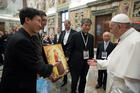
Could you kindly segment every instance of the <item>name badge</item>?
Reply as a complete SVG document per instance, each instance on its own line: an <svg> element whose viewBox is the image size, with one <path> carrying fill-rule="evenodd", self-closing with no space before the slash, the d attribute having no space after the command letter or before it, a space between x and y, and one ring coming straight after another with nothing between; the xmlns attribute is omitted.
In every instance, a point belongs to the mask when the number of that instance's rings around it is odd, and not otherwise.
<svg viewBox="0 0 140 93"><path fill-rule="evenodd" d="M107 58L107 52L102 52L102 58L105 59Z"/></svg>
<svg viewBox="0 0 140 93"><path fill-rule="evenodd" d="M89 59L89 51L83 51L83 59Z"/></svg>

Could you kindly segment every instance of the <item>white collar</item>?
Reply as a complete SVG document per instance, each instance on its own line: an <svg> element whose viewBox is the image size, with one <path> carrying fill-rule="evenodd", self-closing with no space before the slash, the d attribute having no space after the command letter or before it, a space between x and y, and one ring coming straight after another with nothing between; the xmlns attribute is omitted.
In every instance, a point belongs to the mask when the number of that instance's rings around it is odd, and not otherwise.
<svg viewBox="0 0 140 93"><path fill-rule="evenodd" d="M60 35L62 33L57 33L57 35Z"/></svg>
<svg viewBox="0 0 140 93"><path fill-rule="evenodd" d="M109 44L110 41L106 42L104 40L104 44L107 43L105 44Z"/></svg>
<svg viewBox="0 0 140 93"><path fill-rule="evenodd" d="M121 40L119 41L123 40L130 34L134 31L134 28L130 28L130 29L121 35L119 39Z"/></svg>
<svg viewBox="0 0 140 93"><path fill-rule="evenodd" d="M64 30L67 32L65 33L70 33L71 29L71 27L69 30Z"/></svg>

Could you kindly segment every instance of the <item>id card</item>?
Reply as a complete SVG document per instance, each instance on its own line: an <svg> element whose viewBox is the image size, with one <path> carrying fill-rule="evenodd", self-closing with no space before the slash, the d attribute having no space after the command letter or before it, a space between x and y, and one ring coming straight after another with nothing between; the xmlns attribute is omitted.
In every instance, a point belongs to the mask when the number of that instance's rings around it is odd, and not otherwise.
<svg viewBox="0 0 140 93"><path fill-rule="evenodd" d="M89 59L89 51L83 51L83 59Z"/></svg>
<svg viewBox="0 0 140 93"><path fill-rule="evenodd" d="M105 59L107 58L107 52L102 52L102 58Z"/></svg>

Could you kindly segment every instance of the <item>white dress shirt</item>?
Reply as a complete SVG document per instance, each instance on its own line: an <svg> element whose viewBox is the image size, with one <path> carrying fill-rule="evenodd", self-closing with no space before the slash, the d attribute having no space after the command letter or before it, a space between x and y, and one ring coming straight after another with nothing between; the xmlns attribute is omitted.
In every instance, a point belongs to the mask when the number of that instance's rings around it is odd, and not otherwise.
<svg viewBox="0 0 140 93"><path fill-rule="evenodd" d="M104 50L106 50L108 46L109 42L110 41L106 42L104 40Z"/></svg>
<svg viewBox="0 0 140 93"><path fill-rule="evenodd" d="M57 33L57 43L59 41L60 33Z"/></svg>
<svg viewBox="0 0 140 93"><path fill-rule="evenodd" d="M66 45L68 39L71 29L67 31L66 31L63 42L64 45Z"/></svg>

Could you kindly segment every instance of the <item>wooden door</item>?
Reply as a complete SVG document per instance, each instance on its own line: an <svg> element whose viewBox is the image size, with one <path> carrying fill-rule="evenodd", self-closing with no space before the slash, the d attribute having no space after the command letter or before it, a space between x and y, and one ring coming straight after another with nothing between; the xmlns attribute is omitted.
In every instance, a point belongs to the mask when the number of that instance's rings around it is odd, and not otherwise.
<svg viewBox="0 0 140 93"><path fill-rule="evenodd" d="M4 22L0 22L0 31L4 32Z"/></svg>
<svg viewBox="0 0 140 93"><path fill-rule="evenodd" d="M96 16L96 22L95 20L96 24L95 27L96 25L95 30L95 47L97 47L98 43L102 41L103 41L102 36L102 35L105 31L109 31L109 22L111 19L112 15L110 14L106 15Z"/></svg>

